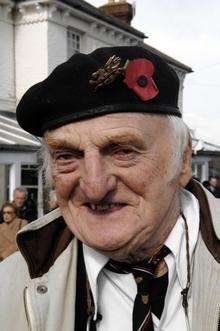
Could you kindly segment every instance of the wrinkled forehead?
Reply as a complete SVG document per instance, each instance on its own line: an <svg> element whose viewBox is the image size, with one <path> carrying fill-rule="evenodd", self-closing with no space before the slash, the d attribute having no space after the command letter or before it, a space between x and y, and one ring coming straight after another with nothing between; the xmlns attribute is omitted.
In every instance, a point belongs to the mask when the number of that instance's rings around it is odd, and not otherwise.
<svg viewBox="0 0 220 331"><path fill-rule="evenodd" d="M117 138L122 140L137 139L143 140L151 138L154 139L163 134L169 135L170 128L167 116L161 115L161 116L149 114L137 113L115 113L96 117L91 119L74 122L62 126L56 129L46 132L44 136L46 143L54 145L59 140L75 140L76 144L80 144L82 140L87 138L92 139L99 139L103 143L106 139Z"/></svg>

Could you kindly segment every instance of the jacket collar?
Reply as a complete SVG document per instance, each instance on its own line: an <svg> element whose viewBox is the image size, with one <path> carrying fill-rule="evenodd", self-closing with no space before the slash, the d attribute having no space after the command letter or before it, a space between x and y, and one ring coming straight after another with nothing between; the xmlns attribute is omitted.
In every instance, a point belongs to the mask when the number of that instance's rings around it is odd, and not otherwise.
<svg viewBox="0 0 220 331"><path fill-rule="evenodd" d="M195 195L199 202L200 214L200 230L202 237L203 241L204 241L207 248L217 262L220 263L220 204L220 199L216 198L198 182L195 180L191 180L188 184L186 188L190 191Z"/></svg>
<svg viewBox="0 0 220 331"><path fill-rule="evenodd" d="M21 253L24 257L27 263L29 271L30 277L33 278L39 277L46 273L54 263L57 258L67 247L74 236L71 232L67 227L61 214L59 208L58 208L48 214L29 224L17 233L17 242L19 249Z"/></svg>
<svg viewBox="0 0 220 331"><path fill-rule="evenodd" d="M74 236L67 227L58 207L57 209L29 224L17 234L17 243L19 248L27 263L31 279L33 278L39 277L46 273L54 263L58 257L67 247L73 238ZM220 263L220 200L214 198L211 193L204 189L204 187L198 182L192 179L187 186L186 189L195 195L199 202L200 210L200 230L204 241L208 249L215 259Z"/></svg>

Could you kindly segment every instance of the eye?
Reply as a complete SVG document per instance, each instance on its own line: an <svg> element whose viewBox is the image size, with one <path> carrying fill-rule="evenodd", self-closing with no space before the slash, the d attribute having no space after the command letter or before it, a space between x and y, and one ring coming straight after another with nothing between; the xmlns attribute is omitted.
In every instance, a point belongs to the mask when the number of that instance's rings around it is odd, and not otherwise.
<svg viewBox="0 0 220 331"><path fill-rule="evenodd" d="M128 147L123 148L121 147L117 147L119 148L115 148L112 152L112 154L117 160L126 161L133 160L136 156L137 155L137 151L132 148Z"/></svg>
<svg viewBox="0 0 220 331"><path fill-rule="evenodd" d="M122 148L124 149L120 149L115 152L116 154L127 155L134 153L133 152L133 150L126 148Z"/></svg>
<svg viewBox="0 0 220 331"><path fill-rule="evenodd" d="M82 158L83 157L83 153L84 152L75 150L73 151L56 151L52 153L52 156L55 161L60 162L71 161Z"/></svg>
<svg viewBox="0 0 220 331"><path fill-rule="evenodd" d="M58 160L71 160L74 156L73 157L72 153L60 153L56 155L55 159Z"/></svg>
<svg viewBox="0 0 220 331"><path fill-rule="evenodd" d="M58 172L59 173L67 174L73 172L78 168L79 162L84 155L84 152L79 150L60 149L51 152L52 159L53 163L53 170Z"/></svg>

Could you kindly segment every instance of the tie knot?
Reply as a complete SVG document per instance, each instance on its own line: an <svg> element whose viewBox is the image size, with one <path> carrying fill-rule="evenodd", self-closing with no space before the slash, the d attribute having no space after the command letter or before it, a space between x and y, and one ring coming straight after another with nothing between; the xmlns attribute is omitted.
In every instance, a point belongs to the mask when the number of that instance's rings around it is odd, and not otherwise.
<svg viewBox="0 0 220 331"><path fill-rule="evenodd" d="M141 331L146 330L150 331L154 330L153 322L151 312L151 306L153 302L153 297L152 286L155 281L157 281L156 277L154 277L156 269L158 265L171 251L164 245L157 253L150 258L144 260L135 264L131 264L110 260L108 262L105 266L106 269L116 273L121 273L123 274L132 273L136 282L137 286L137 292L134 303L133 314L133 331Z"/></svg>
<svg viewBox="0 0 220 331"><path fill-rule="evenodd" d="M147 265L149 265L149 268L152 269L152 270L154 274L155 270L160 262L163 261L166 256L170 253L170 249L166 246L164 244L160 250L149 259L148 258Z"/></svg>
<svg viewBox="0 0 220 331"><path fill-rule="evenodd" d="M154 275L156 269L158 265L170 252L169 248L165 246L163 246L157 253L150 258L146 259L143 260L134 264L130 264L128 263L111 260L109 260L107 264L105 266L106 269L116 273L126 274L128 273L132 273L136 279L139 279L144 276Z"/></svg>

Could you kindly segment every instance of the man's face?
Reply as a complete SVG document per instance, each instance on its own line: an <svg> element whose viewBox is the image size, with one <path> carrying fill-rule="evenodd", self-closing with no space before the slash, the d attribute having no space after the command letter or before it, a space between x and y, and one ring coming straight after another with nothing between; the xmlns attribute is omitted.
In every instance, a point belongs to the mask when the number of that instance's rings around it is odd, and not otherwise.
<svg viewBox="0 0 220 331"><path fill-rule="evenodd" d="M18 208L22 207L23 203L24 204L26 197L26 196L25 192L15 191L14 194L14 199L13 199L15 204Z"/></svg>
<svg viewBox="0 0 220 331"><path fill-rule="evenodd" d="M217 188L218 186L218 182L217 178L212 177L209 182L210 182L210 184L213 188Z"/></svg>
<svg viewBox="0 0 220 331"><path fill-rule="evenodd" d="M45 139L52 156L52 175L60 208L66 223L70 229L81 241L108 256L120 260L140 259L144 255L162 244L175 222L179 211L178 196L179 179L170 180L170 171L169 166L172 154L170 127L165 117L131 113L116 113L65 125L46 134Z"/></svg>

